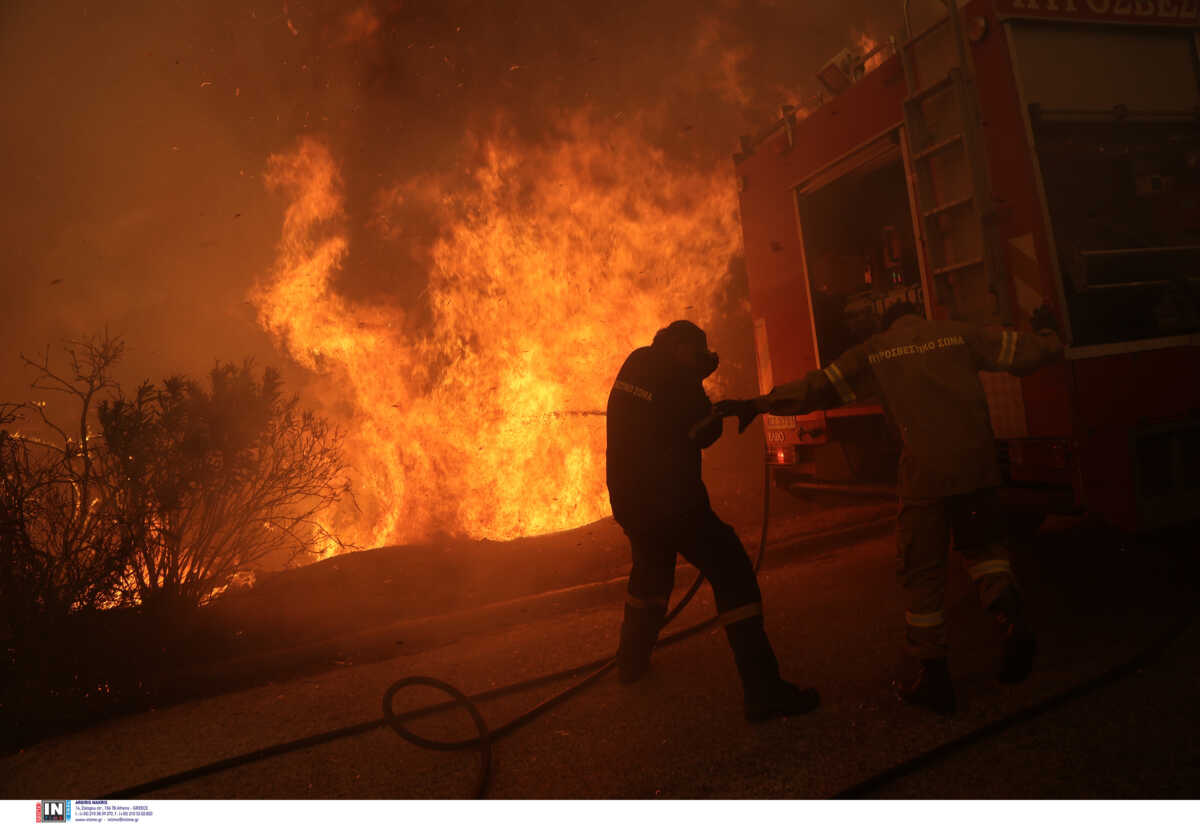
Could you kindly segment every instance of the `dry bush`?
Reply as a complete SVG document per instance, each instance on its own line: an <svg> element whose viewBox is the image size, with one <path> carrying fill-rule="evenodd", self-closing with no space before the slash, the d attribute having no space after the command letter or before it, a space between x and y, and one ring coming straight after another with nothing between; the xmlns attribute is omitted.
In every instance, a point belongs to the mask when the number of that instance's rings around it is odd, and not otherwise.
<svg viewBox="0 0 1200 824"><path fill-rule="evenodd" d="M32 389L62 395L65 402L51 406L42 401L0 404L0 598L10 636L34 639L71 614L124 605L162 616L195 606L267 557L278 564L343 546L317 519L349 493L341 451L342 434L321 417L300 408L296 397L284 398L278 373L267 368L257 377L252 363L216 365L205 385L182 376L140 386L130 397L110 376L124 349L120 339L105 336L66 344L67 370L55 370L48 357L22 360L35 374Z"/></svg>
<svg viewBox="0 0 1200 824"><path fill-rule="evenodd" d="M101 403L98 416L112 459L113 497L122 516L123 542L130 547L132 559L122 583L121 595L151 611L171 613L200 604L215 591L266 558L285 562L341 546L321 525L317 516L338 503L348 490L341 450L341 433L321 417L299 408L297 398L283 398L278 373L268 368L258 378L250 361L241 365L219 364L210 374L207 387L186 378L172 377L158 386L143 384L134 395Z"/></svg>

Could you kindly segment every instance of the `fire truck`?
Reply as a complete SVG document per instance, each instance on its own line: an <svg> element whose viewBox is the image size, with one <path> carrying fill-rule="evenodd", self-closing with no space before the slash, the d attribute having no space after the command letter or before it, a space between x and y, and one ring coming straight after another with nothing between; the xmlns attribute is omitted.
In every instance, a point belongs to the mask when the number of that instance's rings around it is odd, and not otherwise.
<svg viewBox="0 0 1200 824"><path fill-rule="evenodd" d="M1046 305L1058 316L1067 359L1025 378L981 372L1005 480L1004 496L1015 513L1089 512L1124 530L1147 530L1192 520L1200 510L1200 23L1195 0L927 0L925 9L904 8L906 32L868 51L845 49L817 74L825 90L810 108L783 107L779 119L756 135L743 137L735 159L761 391L824 366L879 329L880 315L895 301L910 300L928 316L1029 330L1032 311ZM765 419L766 452L778 482L792 487L847 489L885 487L894 480L898 442L879 403L870 401L823 412ZM935 12L914 22L912 11Z"/></svg>

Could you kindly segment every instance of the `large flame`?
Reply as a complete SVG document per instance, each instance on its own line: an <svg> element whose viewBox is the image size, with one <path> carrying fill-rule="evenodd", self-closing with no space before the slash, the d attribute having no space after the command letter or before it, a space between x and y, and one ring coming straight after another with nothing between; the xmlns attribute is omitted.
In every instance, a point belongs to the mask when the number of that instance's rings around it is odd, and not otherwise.
<svg viewBox="0 0 1200 824"><path fill-rule="evenodd" d="M558 140L527 146L502 129L482 143L482 159L466 188L428 179L398 183L378 192L380 203L406 199L432 205L444 225L428 275L428 322L418 327L402 306L353 304L333 289L332 277L347 261L348 245L339 170L330 148L306 137L294 151L271 157L266 181L291 197L273 276L253 294L263 326L276 333L297 362L326 376L325 387L342 404L358 509L330 525L349 541L364 546L420 540L438 531L478 538L503 539L576 527L609 514L604 472L604 406L608 390L622 359L668 321L684 316L706 325L738 241L735 198L728 172L690 169L673 162L641 137L636 123L598 129L587 116L577 116Z"/></svg>

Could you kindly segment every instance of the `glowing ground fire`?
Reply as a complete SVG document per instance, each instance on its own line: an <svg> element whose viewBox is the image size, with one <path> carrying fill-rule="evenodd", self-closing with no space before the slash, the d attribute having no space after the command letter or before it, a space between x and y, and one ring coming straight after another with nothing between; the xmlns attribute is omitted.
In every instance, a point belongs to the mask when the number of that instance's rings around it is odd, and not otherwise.
<svg viewBox="0 0 1200 824"><path fill-rule="evenodd" d="M347 507L328 525L347 541L365 546L418 541L440 531L473 538L504 539L571 528L609 515L604 476L604 417L562 412L603 409L611 380L624 357L672 318L687 317L706 325L740 239L731 174L715 170L700 172L675 163L640 137L636 123L598 130L588 117L578 115L557 141L524 147L503 131L487 140L469 191L455 190L439 179L423 178L382 189L378 201L412 198L437 205L444 230L433 249L426 293L430 320L419 327L403 306L353 303L333 289L331 277L347 262L348 236L337 160L323 142L306 137L294 151L270 157L266 182L289 198L275 270L253 295L260 319L299 364L320 374L346 430L357 507Z"/></svg>

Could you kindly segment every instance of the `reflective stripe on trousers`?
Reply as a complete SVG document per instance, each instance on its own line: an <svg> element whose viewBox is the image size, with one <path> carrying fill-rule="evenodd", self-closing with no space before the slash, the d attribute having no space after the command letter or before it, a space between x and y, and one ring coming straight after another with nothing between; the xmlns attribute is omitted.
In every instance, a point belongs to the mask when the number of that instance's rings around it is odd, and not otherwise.
<svg viewBox="0 0 1200 824"><path fill-rule="evenodd" d="M902 502L897 524L897 552L898 574L908 596L905 630L908 651L917 658L934 658L946 655L946 632L943 612L948 554L952 543L965 562L969 576L977 588L981 604L988 609L1016 582L1003 540L1003 523L998 514L993 491L982 491L941 499Z"/></svg>
<svg viewBox="0 0 1200 824"><path fill-rule="evenodd" d="M718 622L723 626L728 627L729 625L737 623L762 615L762 606L761 602L754 602L717 614Z"/></svg>
<svg viewBox="0 0 1200 824"><path fill-rule="evenodd" d="M968 566L967 571L972 581L977 581L981 578L988 575L1003 574L1011 575L1012 571L1011 564L1007 559L993 559L982 561Z"/></svg>
<svg viewBox="0 0 1200 824"><path fill-rule="evenodd" d="M668 604L668 598L639 598L631 594L627 593L626 600L627 605L636 609L650 609L657 610L666 608Z"/></svg>
<svg viewBox="0 0 1200 824"><path fill-rule="evenodd" d="M911 627L924 628L938 627L944 624L944 612L940 611L924 613L916 613L906 610L905 617L907 625Z"/></svg>

